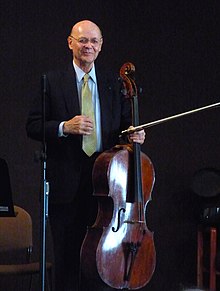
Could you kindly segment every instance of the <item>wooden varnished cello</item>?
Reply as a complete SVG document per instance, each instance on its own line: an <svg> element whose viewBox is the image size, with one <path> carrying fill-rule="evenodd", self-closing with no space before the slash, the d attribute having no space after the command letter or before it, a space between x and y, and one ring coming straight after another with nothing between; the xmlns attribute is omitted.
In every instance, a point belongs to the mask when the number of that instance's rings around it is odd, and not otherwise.
<svg viewBox="0 0 220 291"><path fill-rule="evenodd" d="M153 233L149 231L146 222L146 215L147 205L150 200L155 178L154 168L152 163L146 155L140 151L140 145L136 143L131 144L118 145L110 150L103 153L98 157L94 165L93 172L94 195L98 198L98 212L96 220L93 226L88 228L87 233L81 248L81 273L85 279L91 281L98 280L111 287L117 289L124 289L135 290L144 287L150 280L154 272L156 263L156 254L153 237ZM130 98L132 105L132 114L133 126L138 126L139 121L137 91L136 85L133 79L135 69L132 63L125 63L120 70L120 75L122 79L126 93L126 98Z"/></svg>

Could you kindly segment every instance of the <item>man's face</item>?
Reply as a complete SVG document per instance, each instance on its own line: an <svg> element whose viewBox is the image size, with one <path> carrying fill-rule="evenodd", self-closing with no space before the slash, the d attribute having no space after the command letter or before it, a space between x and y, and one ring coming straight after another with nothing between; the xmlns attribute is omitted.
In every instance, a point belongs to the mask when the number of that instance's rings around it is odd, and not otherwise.
<svg viewBox="0 0 220 291"><path fill-rule="evenodd" d="M76 64L80 67L92 67L93 64L98 55L101 50L103 40L102 39L101 33L97 26L92 23L88 22L83 22L73 27L71 34L68 38L68 44L73 53L73 57Z"/></svg>

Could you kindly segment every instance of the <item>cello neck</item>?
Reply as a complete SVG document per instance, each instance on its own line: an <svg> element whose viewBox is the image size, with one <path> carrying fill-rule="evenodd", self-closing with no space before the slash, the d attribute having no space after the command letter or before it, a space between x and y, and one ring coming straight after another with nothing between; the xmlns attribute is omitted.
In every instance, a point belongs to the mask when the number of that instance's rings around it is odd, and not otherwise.
<svg viewBox="0 0 220 291"><path fill-rule="evenodd" d="M135 201L138 202L139 212L139 221L144 221L144 203L143 199L142 182L141 160L141 157L140 144L135 142L133 144L133 153L134 159L133 157L134 169L134 189ZM139 116L138 103L138 99L136 95L132 97L132 112L133 126L137 126L139 123Z"/></svg>

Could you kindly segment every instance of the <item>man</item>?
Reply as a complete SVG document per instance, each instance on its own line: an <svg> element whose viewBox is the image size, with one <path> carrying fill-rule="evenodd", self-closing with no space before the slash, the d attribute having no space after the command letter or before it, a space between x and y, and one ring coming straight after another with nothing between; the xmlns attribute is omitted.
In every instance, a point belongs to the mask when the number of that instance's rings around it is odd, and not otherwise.
<svg viewBox="0 0 220 291"><path fill-rule="evenodd" d="M114 146L117 142L121 130L128 128L131 123L131 117L130 102L120 95L120 85L117 79L95 67L94 62L102 49L103 39L101 31L96 24L88 20L78 22L74 25L68 38L68 44L73 56L73 61L66 71L52 72L47 73L45 111L45 133L47 145L47 179L50 185L49 202L49 217L53 239L55 260L55 283L57 291L77 290L77 281L79 269L79 257L80 247L86 231L86 226L94 221L96 213L96 205L92 198L92 182L91 175L94 162L99 153ZM42 109L41 98L37 98L34 103L29 115L26 128L29 137L40 140L42 136ZM94 118L83 114L83 96L85 73L90 75L87 82L92 99L94 110ZM83 150L84 137L95 135L95 152L88 155ZM132 141L143 143L146 134L142 131L129 136Z"/></svg>

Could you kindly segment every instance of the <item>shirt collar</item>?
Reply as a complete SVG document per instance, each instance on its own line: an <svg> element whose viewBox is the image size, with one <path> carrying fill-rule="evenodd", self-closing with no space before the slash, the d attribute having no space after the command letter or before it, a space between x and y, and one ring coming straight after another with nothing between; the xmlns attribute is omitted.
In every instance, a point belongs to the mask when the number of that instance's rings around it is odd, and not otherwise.
<svg viewBox="0 0 220 291"><path fill-rule="evenodd" d="M73 65L76 73L77 81L77 82L81 82L81 81L83 78L85 74L85 72L74 63L74 62L73 60ZM92 79L95 84L96 82L96 76L95 69L95 65L93 65L93 66L89 73L90 78Z"/></svg>

